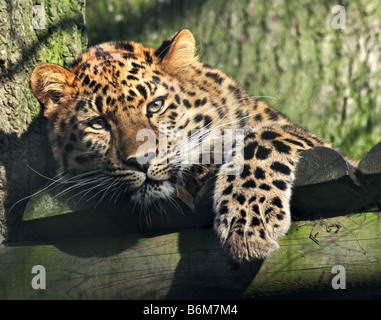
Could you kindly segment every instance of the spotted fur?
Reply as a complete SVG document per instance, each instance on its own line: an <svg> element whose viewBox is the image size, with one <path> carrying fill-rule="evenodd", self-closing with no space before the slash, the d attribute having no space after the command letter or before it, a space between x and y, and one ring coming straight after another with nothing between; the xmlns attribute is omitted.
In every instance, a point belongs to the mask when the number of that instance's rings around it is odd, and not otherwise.
<svg viewBox="0 0 381 320"><path fill-rule="evenodd" d="M109 42L92 47L85 51L66 68L51 64L40 65L32 73L31 84L35 95L44 106L44 115L49 121L49 135L55 157L61 171L74 176L89 177L89 181L118 186L134 201L147 206L158 201L167 201L175 197L177 188L184 187L195 198L203 192L203 187L213 180L213 204L215 212L214 226L223 246L235 260L242 261L265 257L278 246L277 239L286 233L290 224L290 202L292 182L300 151L314 147L327 145L308 131L289 121L286 117L264 102L249 95L236 82L221 71L199 61L195 54L195 40L189 30L183 30L168 38L157 50L134 42ZM216 153L217 146L226 136L225 129L243 130L243 143L239 144L235 135L231 140L231 149L225 146ZM144 129L149 129L157 143L141 147L147 136ZM187 154L205 161L185 161L184 150L191 151ZM167 143L163 144L158 143L164 137ZM208 148L204 148L205 141L209 142ZM241 159L240 166L235 162ZM238 172L232 174L234 167ZM193 133L198 129L200 134Z"/></svg>

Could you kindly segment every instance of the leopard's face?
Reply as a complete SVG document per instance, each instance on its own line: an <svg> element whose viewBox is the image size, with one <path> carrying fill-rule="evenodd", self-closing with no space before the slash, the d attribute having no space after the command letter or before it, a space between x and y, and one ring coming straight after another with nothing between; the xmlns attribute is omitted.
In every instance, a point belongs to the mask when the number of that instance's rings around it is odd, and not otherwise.
<svg viewBox="0 0 381 320"><path fill-rule="evenodd" d="M62 173L81 179L86 183L90 181L116 194L130 193L132 199L146 205L158 200L173 197L176 192L176 187L191 175L204 178L213 171L210 165L193 165L190 158L199 160L201 153L194 130L207 128L214 118L214 113L204 114L212 102L210 93L195 86L194 79L197 75L197 62L194 56L194 40L192 35L186 30L167 39L160 48L156 50L131 42L108 43L93 47L81 54L67 69L51 64L46 64L36 68L32 76L32 88L36 96L44 105L44 115L48 118L50 126L49 134L55 157Z"/></svg>

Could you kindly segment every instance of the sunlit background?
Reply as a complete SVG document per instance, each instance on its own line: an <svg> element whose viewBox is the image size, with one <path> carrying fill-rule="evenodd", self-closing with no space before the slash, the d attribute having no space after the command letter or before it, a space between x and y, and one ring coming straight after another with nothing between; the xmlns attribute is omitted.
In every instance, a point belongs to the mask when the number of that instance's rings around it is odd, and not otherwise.
<svg viewBox="0 0 381 320"><path fill-rule="evenodd" d="M112 40L126 40L142 42L149 46L159 46L165 38L183 28L191 29L197 41L198 53L202 61L221 69L234 78L250 93L263 99L296 122L310 129L351 157L359 159L375 144L381 140L381 117L379 88L381 73L380 15L376 10L381 1L342 1L343 16L337 17L332 1L299 1L199 0L188 1L184 0L88 0L86 15L88 29L89 45ZM334 28L333 20L341 23L341 28Z"/></svg>

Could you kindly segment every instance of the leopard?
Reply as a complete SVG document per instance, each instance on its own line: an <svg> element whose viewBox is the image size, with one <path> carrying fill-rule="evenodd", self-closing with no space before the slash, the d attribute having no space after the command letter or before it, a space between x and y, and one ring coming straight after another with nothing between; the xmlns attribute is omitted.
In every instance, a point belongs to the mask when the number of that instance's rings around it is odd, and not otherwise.
<svg viewBox="0 0 381 320"><path fill-rule="evenodd" d="M166 202L176 199L199 199L208 194L213 212L213 227L220 244L232 260L240 263L266 258L279 247L279 239L288 232L291 222L290 204L296 168L303 151L317 147L333 147L306 129L293 122L266 102L246 92L239 83L221 70L201 61L197 54L195 36L187 29L183 29L165 39L156 49L135 41L112 41L89 47L65 67L50 62L37 66L31 74L31 89L41 104L43 116L47 119L49 140L60 173L96 184L117 188L133 202L148 208L161 201Z"/></svg>

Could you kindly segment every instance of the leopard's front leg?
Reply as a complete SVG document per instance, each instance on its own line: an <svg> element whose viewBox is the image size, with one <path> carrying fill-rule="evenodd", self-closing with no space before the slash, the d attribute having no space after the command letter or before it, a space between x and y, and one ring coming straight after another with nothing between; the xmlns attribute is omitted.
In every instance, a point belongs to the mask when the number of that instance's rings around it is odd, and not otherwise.
<svg viewBox="0 0 381 320"><path fill-rule="evenodd" d="M221 166L216 178L213 198L215 214L214 226L222 244L230 254L234 260L241 261L259 258L264 258L271 252L279 247L277 240L289 230L291 218L290 209L291 191L295 168L299 159L299 151L313 146L308 139L300 139L291 128L276 127L254 131L244 140L242 171L238 174L231 174L231 163L227 163Z"/></svg>

